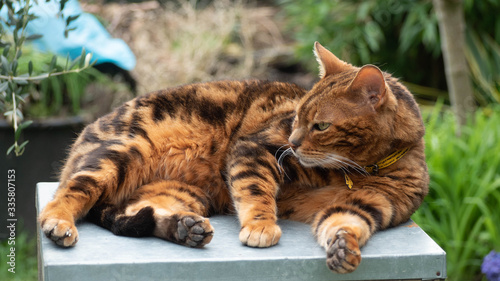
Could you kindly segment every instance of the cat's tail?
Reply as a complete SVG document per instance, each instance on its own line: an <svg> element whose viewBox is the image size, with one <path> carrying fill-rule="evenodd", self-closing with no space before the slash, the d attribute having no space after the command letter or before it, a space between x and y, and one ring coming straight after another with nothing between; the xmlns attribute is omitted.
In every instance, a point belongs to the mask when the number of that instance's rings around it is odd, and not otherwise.
<svg viewBox="0 0 500 281"><path fill-rule="evenodd" d="M111 204L98 204L91 209L87 215L87 220L111 231L116 235L134 237L152 236L155 228L155 221L153 217L154 212L153 208L149 207L142 208L138 213L133 216L126 216L123 209Z"/></svg>

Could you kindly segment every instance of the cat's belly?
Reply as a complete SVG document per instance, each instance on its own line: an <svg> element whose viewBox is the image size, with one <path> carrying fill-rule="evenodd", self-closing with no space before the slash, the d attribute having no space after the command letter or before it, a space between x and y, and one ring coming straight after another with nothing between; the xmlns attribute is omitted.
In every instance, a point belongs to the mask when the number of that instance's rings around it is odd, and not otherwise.
<svg viewBox="0 0 500 281"><path fill-rule="evenodd" d="M155 178L173 180L178 181L201 188L211 199L217 212L224 212L232 205L228 189L221 172L225 169L225 159L227 152L227 139L213 133L203 133L199 131L181 131L171 130L169 134L163 138L165 141L159 155L158 165L152 169L154 169Z"/></svg>

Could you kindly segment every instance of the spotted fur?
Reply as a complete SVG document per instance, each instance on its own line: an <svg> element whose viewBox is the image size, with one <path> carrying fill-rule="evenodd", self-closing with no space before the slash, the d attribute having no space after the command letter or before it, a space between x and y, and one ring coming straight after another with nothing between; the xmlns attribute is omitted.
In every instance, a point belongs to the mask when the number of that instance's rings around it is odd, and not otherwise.
<svg viewBox="0 0 500 281"><path fill-rule="evenodd" d="M152 235L189 247L201 247L211 241L214 231L207 217L213 214L237 213L241 226L239 237L243 244L253 247L268 247L277 244L282 234L276 220L283 218L309 223L316 238L326 251L328 268L341 273L355 271L361 260L360 249L374 232L405 222L419 206L427 192L428 178L424 155L424 129L418 108L410 92L394 78L374 66L354 67L340 60L317 43L314 49L321 67L321 80L308 92L293 84L261 81L227 81L188 85L148 94L130 101L85 128L74 144L60 178L60 185L53 200L42 211L39 218L43 232L60 246L73 246L79 240L75 222L85 217L119 235L139 237ZM409 152L396 163L372 175L362 167L378 162L392 152L409 147ZM355 185L351 190L345 185L346 173Z"/></svg>

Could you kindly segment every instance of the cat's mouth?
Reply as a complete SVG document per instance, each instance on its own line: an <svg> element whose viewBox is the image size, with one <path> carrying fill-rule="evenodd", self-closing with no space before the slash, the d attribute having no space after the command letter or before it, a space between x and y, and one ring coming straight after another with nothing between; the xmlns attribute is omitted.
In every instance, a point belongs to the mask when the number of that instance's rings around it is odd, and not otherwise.
<svg viewBox="0 0 500 281"><path fill-rule="evenodd" d="M312 160L313 159L302 158L298 158L301 165L307 168L318 167L318 166L323 167L323 165L322 165L316 161Z"/></svg>
<svg viewBox="0 0 500 281"><path fill-rule="evenodd" d="M299 161L301 165L307 168L320 167L326 168L330 168L328 164L324 160L315 158L310 158L303 156L298 156L298 154L295 154Z"/></svg>
<svg viewBox="0 0 500 281"><path fill-rule="evenodd" d="M301 150L297 150L291 149L291 151L293 154L299 161L302 166L309 168L316 167L321 166L319 167L324 167L326 163L324 163L325 161L321 159L320 155L319 153L309 152L305 152Z"/></svg>

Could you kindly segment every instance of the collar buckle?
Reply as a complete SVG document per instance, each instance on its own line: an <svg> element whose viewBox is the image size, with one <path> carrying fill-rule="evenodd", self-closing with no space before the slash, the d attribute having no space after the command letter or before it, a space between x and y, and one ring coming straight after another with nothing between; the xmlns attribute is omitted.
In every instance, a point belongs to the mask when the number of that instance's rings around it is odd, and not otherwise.
<svg viewBox="0 0 500 281"><path fill-rule="evenodd" d="M376 175L378 175L379 170L379 166L377 164L373 164L373 165L366 166L365 169L368 173Z"/></svg>
<svg viewBox="0 0 500 281"><path fill-rule="evenodd" d="M404 148L406 149L399 150L391 154L387 157L380 161L375 164L369 165L364 167L367 173L374 175L378 175L380 169L383 169L393 164L403 157L410 149L411 148ZM345 180L345 182L349 189L353 188L353 183L349 176L347 175L346 171L342 171L344 172Z"/></svg>

